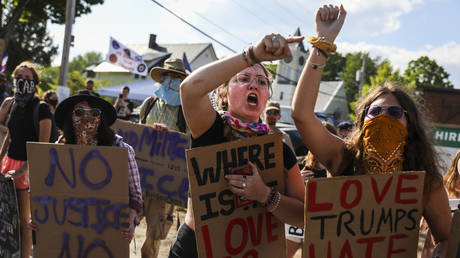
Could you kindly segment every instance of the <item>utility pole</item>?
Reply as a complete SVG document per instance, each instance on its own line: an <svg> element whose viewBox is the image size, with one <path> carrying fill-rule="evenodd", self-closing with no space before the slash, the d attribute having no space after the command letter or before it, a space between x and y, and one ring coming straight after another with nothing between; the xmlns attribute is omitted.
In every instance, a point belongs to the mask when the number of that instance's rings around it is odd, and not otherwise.
<svg viewBox="0 0 460 258"><path fill-rule="evenodd" d="M58 85L66 87L67 80L69 53L71 41L72 27L74 21L76 0L67 0L66 11L66 18L65 31L63 49L60 69L60 73L59 78Z"/></svg>
<svg viewBox="0 0 460 258"><path fill-rule="evenodd" d="M361 69L356 71L356 80L358 84L359 96L360 99L362 96L362 90L364 83L365 74L366 58L367 60L366 56L363 56L362 65Z"/></svg>

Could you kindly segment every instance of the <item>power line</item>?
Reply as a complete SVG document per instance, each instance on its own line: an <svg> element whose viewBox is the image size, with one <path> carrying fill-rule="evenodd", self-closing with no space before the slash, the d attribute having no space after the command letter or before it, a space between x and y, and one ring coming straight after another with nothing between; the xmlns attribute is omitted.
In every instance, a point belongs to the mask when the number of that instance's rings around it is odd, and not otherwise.
<svg viewBox="0 0 460 258"><path fill-rule="evenodd" d="M244 9L249 13L260 21L263 25L268 26L267 21L263 19L255 13L253 12L248 8L242 5L235 0L232 0L232 2L239 6L239 7ZM279 30L282 31L282 30L283 29ZM280 29L279 27L278 29Z"/></svg>
<svg viewBox="0 0 460 258"><path fill-rule="evenodd" d="M165 7L161 4L155 0L151 0L153 2L173 15L185 23L212 40L216 42L233 53L236 53L236 51L209 35L192 24L179 16L172 11ZM297 85L298 81L291 80L291 79L287 77L277 73L277 72L272 70L268 68L266 68L268 71L274 75L284 79L291 83L295 85ZM320 90L318 90L318 92L326 95L333 96L335 96L331 94ZM340 96L336 96L337 98L341 98L346 100L346 98ZM293 68L294 70L298 72L300 71L301 72L299 69Z"/></svg>
<svg viewBox="0 0 460 258"><path fill-rule="evenodd" d="M223 43L211 36L206 33L192 24L170 10L155 0L152 0L152 2L153 2L173 15L179 19L183 22L190 26L207 37L214 41L225 48L234 53L236 53L236 51L227 46Z"/></svg>
<svg viewBox="0 0 460 258"><path fill-rule="evenodd" d="M230 32L225 29L204 16L195 11L193 11L193 13L210 23L221 30L233 37L241 42L245 45L248 45L249 43L240 38L234 34Z"/></svg>

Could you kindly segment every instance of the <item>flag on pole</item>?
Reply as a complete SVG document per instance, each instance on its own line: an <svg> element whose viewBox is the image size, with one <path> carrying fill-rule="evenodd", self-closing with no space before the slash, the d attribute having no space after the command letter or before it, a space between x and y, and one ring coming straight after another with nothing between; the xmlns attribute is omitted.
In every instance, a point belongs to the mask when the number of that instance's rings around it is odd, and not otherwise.
<svg viewBox="0 0 460 258"><path fill-rule="evenodd" d="M183 55L183 59L184 67L188 73L189 75L192 71L192 70L189 63L185 53L184 51Z"/></svg>
<svg viewBox="0 0 460 258"><path fill-rule="evenodd" d="M1 69L0 73L1 72L3 73L5 71L8 58L8 55L5 55L2 60Z"/></svg>
<svg viewBox="0 0 460 258"><path fill-rule="evenodd" d="M128 48L118 41L111 37L110 38L109 52L106 57L106 61L112 64L120 66L126 69L132 73L138 74L142 76L147 76L147 65L143 60L142 56L138 54L134 51Z"/></svg>

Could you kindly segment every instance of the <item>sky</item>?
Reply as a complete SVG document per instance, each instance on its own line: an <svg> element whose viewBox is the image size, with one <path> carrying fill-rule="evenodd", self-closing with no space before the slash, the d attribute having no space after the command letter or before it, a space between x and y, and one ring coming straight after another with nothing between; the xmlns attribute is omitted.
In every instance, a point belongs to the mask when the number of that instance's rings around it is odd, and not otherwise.
<svg viewBox="0 0 460 258"><path fill-rule="evenodd" d="M327 1L319 0L129 0L106 0L103 5L92 6L92 13L76 18L72 32L75 37L74 46L70 51L70 58L92 51L100 52L105 56L108 50L110 35L124 44L148 44L149 34L157 34L157 43L213 43L217 56L222 57L230 55L231 51L213 41L169 13L155 3L156 1L235 51L241 51L250 44L256 44L265 34L276 33L286 36L293 34L298 26L303 36L315 35L315 26L314 21L316 10L324 4L331 3L336 5L343 4L347 12L346 21L336 41L339 52L344 53L359 51L369 52L371 56L389 60L393 66L402 72L406 69L408 62L424 55L434 60L446 69L455 88L460 88L460 40L458 12L460 11L460 0L334 0ZM52 64L60 65L64 34L64 25L49 24L48 29L60 51Z"/></svg>

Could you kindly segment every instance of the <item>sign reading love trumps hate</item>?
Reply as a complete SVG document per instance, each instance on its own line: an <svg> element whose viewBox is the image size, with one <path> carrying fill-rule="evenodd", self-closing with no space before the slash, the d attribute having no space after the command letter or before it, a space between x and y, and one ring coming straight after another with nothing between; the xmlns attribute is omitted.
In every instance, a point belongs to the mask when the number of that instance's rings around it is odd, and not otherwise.
<svg viewBox="0 0 460 258"><path fill-rule="evenodd" d="M185 158L185 149L189 148L190 144L190 137L185 134L173 131L159 132L149 125L138 124L118 119L112 127L118 135L122 136L124 141L133 147L136 154L136 160L138 165L141 182L141 186L143 190L143 197L152 197L163 200L172 204L186 207L188 194L188 183L187 170Z"/></svg>
<svg viewBox="0 0 460 258"><path fill-rule="evenodd" d="M230 173L231 169L245 165L250 161L257 166L263 181L268 185L277 188L280 192L284 192L283 151L281 134L269 135L204 147L195 148L186 151L191 193L195 223L195 233L197 241L198 253L200 258L222 257L284 257L285 249L284 224L271 214L256 201L250 201L233 194L228 187L228 181L223 177Z"/></svg>
<svg viewBox="0 0 460 258"><path fill-rule="evenodd" d="M305 229L304 256L309 258L332 257L416 257L419 231L419 223L421 215L424 176L424 172L405 172L401 173L383 174L308 180L306 187L305 212Z"/></svg>
<svg viewBox="0 0 460 258"><path fill-rule="evenodd" d="M31 207L32 220L40 229L36 232L37 243L34 249L34 257L129 257L129 244L127 240L122 238L121 231L122 227L127 227L129 217L128 168L128 152L126 148L112 147L35 143L27 142L28 165L30 173Z"/></svg>

